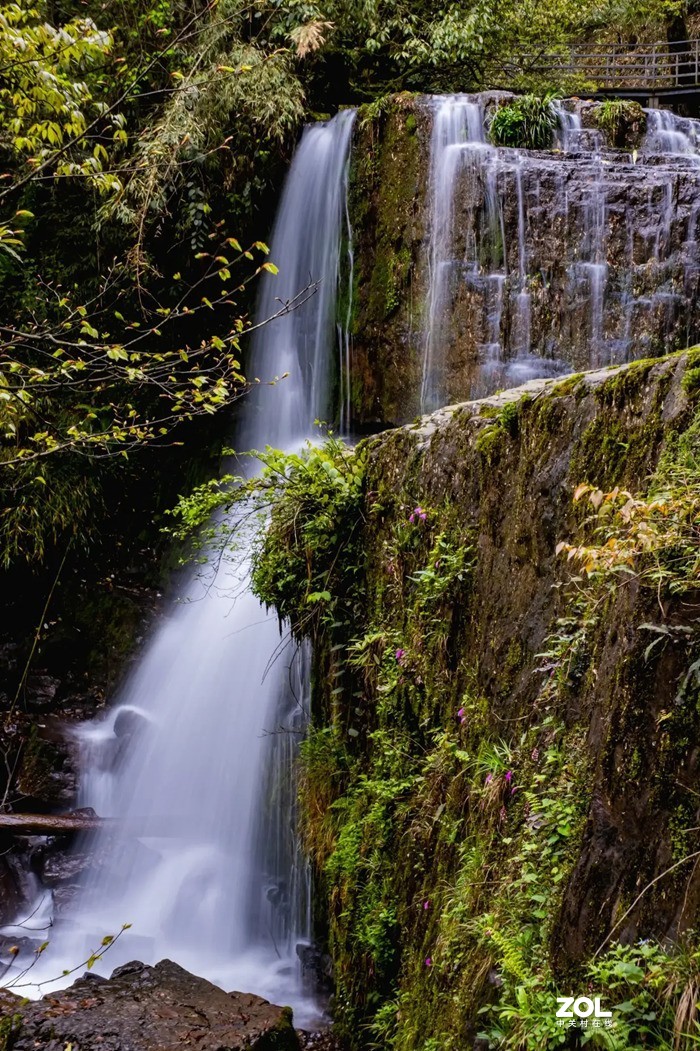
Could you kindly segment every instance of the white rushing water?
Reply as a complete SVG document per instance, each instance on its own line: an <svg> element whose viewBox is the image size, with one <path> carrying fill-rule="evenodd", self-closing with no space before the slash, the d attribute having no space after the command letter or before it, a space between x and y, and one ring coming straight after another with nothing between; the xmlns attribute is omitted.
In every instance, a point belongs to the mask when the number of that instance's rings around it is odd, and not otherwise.
<svg viewBox="0 0 700 1051"><path fill-rule="evenodd" d="M30 979L45 982L84 960L104 936L132 924L96 968L105 974L129 959L152 963L167 957L227 989L239 989L294 1006L297 1025L309 1024L318 1012L312 993L303 987L297 947L310 939L310 878L295 837L293 764L308 702L308 654L281 645L276 615L267 614L247 587L248 560L244 551L237 569L226 563L205 583L192 574L144 650L117 703L103 720L82 728L84 771L81 803L114 820L114 830L101 832L87 845L96 859L85 887L48 936L50 943ZM252 343L249 375L263 381L244 404L236 448L295 447L313 433L314 421L328 411L333 368L338 349L335 309L346 211L347 167L353 111L306 129L287 178L271 243L271 254L280 274L264 276L257 317L264 320L301 292L303 305L259 330ZM289 373L274 386L265 382Z"/></svg>
<svg viewBox="0 0 700 1051"><path fill-rule="evenodd" d="M665 154L673 156L700 157L700 122L694 119L681 117L669 110L657 109L647 109L646 113L647 117L647 132L644 149L651 154Z"/></svg>
<svg viewBox="0 0 700 1051"><path fill-rule="evenodd" d="M432 99L433 123L430 150L429 204L429 232L427 257L428 289L422 349L421 413L429 412L450 401L449 378L446 374L447 348L456 302L478 303L479 329L486 337L474 348L479 362L472 395L482 396L501 386L516 385L536 376L549 375L565 369L556 361L532 353L530 283L524 177L528 163L528 151L498 148L488 143L482 99L477 96L451 95ZM566 149L573 148L575 135L580 129L580 119L560 109L562 140ZM508 198L515 202L517 238L509 245L506 238L505 203ZM506 353L506 328L509 346Z"/></svg>

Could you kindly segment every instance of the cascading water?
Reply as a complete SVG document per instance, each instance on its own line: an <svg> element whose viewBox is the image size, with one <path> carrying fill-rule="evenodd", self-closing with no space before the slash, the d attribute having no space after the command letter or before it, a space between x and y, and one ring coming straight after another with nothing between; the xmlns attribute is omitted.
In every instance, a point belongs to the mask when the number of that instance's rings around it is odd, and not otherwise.
<svg viewBox="0 0 700 1051"><path fill-rule="evenodd" d="M428 257L429 281L421 392L421 412L427 412L439 406L444 385L441 373L443 368L444 323L447 319L450 287L453 281L456 264L453 251L455 184L464 160L475 150L487 149L480 108L466 96L450 96L435 101L430 162L430 223Z"/></svg>
<svg viewBox="0 0 700 1051"><path fill-rule="evenodd" d="M492 96L455 96L431 99L432 127L427 203L425 263L426 304L421 348L422 370L420 409L424 413L457 398L482 396L527 379L619 363L693 341L699 333L686 319L693 316L688 306L700 291L695 173L700 155L700 123L665 111L647 111L647 135L637 151L608 149L601 130L588 126L595 118L576 100L554 105L559 126L554 151L496 148L487 142L488 107L495 105Z"/></svg>
<svg viewBox="0 0 700 1051"><path fill-rule="evenodd" d="M560 101L556 100L552 104L556 113L559 126L557 136L558 145L566 153L580 150L583 131L581 118L579 114L563 105Z"/></svg>
<svg viewBox="0 0 700 1051"><path fill-rule="evenodd" d="M669 110L647 109L647 132L645 148L650 153L698 157L700 144L700 122L689 118L680 117Z"/></svg>
<svg viewBox="0 0 700 1051"><path fill-rule="evenodd" d="M514 383L558 369L557 363L531 355L531 296L528 265L527 215L524 189L525 151L498 149L487 142L483 105L479 97L456 95L432 100L433 114L429 190L428 292L422 358L421 412L429 412L449 401L449 378L446 373L452 318L475 313L479 319L477 327L487 337L476 344L478 363L472 394L480 396L506 383ZM517 241L507 244L504 199L509 194L515 202ZM572 137L578 123L574 117L566 122L565 133ZM509 332L509 354L505 355L505 321Z"/></svg>
<svg viewBox="0 0 700 1051"><path fill-rule="evenodd" d="M310 938L310 879L295 837L293 767L296 745L305 724L308 695L307 655L302 647L290 659L280 655L277 617L266 613L248 587L248 556L243 550L238 568L224 564L207 583L193 575L144 651L117 704L103 721L82 728L84 767L81 801L115 822L88 844L95 860L89 881L50 935L50 945L31 974L33 982L46 982L87 957L104 936L131 924L100 965L105 972L135 957L152 963L166 956L224 987L252 992L295 1007L296 1022L303 1025L317 1011L312 998L303 991L296 948ZM257 315L263 320L278 312L281 304L299 296L297 308L257 331L252 344L249 374L264 381L289 374L273 386L261 382L244 406L237 447L296 446L313 432L314 420L328 411L336 332L335 311L347 184L347 163L354 113L346 110L329 122L306 129L286 181L270 248L280 274L264 276Z"/></svg>

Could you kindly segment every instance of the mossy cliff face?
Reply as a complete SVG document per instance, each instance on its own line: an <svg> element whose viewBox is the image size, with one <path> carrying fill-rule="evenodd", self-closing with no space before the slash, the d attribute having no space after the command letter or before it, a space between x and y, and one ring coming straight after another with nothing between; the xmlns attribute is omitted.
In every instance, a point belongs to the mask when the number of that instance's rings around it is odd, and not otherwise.
<svg viewBox="0 0 700 1051"><path fill-rule="evenodd" d="M700 903L697 767L700 752L697 517L700 474L700 427L694 403L700 355L690 354L531 385L483 401L455 406L335 457L339 476L364 471L353 512L344 487L342 511L333 522L335 483L329 482L314 525L312 494L282 497L260 556L266 593L314 643L313 729L303 751L300 787L305 837L319 876L318 919L334 961L336 1019L361 1047L431 1051L470 1048L479 1032L496 1047L559 1047L564 1035L555 1018L556 996L593 989L614 1012L618 1048L672 1047L664 1034L699 963L692 936ZM308 537L322 519L327 542L317 560Z"/></svg>
<svg viewBox="0 0 700 1051"><path fill-rule="evenodd" d="M418 264L425 233L424 203L427 191L427 168L429 161L430 115L424 100L408 94L395 95L382 106L361 106L357 118L350 173L349 206L353 231L354 270L351 332L352 346L352 417L364 427L388 421L402 421L418 412L420 383L420 341L415 336L421 317L414 312L424 296ZM339 318L346 318L347 302L339 303Z"/></svg>
<svg viewBox="0 0 700 1051"><path fill-rule="evenodd" d="M443 178L442 207L450 207L451 243L432 256L436 222L431 203L431 132L439 100L400 94L359 110L352 153L349 206L354 245L354 274L351 316L353 419L358 431L412 420L418 412L425 350L433 333L432 373L438 404L481 396L535 374L544 375L656 355L686 346L700 334L697 255L697 170L684 157L656 153L653 138L644 142L645 114L637 107L567 101L584 125L563 150L561 135L549 150L494 149L483 143L456 155L460 142L447 148L440 169L453 169L453 179ZM486 121L510 97L503 93L483 93L479 102ZM430 315L430 282L441 283L437 316ZM342 302L339 317L347 317L347 302Z"/></svg>

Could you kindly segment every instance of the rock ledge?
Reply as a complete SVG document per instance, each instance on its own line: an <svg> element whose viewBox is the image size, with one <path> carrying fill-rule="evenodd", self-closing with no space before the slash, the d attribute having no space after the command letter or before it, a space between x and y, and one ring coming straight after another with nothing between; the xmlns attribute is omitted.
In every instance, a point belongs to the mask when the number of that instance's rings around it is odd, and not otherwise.
<svg viewBox="0 0 700 1051"><path fill-rule="evenodd" d="M86 974L69 988L27 1005L18 1000L20 1018L8 1033L8 1005L4 1004L5 1034L0 1027L0 1047L20 1051L63 1051L68 1044L73 1051L178 1051L190 1047L202 1051L298 1051L300 1045L292 1024L291 1008L275 1006L254 995L235 992L227 993L202 978L193 975L171 961L164 960L152 967L135 961L116 969L109 980Z"/></svg>

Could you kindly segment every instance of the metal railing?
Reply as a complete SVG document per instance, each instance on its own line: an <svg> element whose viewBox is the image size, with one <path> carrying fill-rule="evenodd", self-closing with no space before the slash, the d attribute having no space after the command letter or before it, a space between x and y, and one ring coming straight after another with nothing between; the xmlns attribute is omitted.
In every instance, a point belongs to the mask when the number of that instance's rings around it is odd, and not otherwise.
<svg viewBox="0 0 700 1051"><path fill-rule="evenodd" d="M588 45L575 47L565 54L522 55L513 65L521 72L579 78L592 83L600 90L631 90L650 91L679 88L691 88L700 84L700 39L685 41L630 45Z"/></svg>

